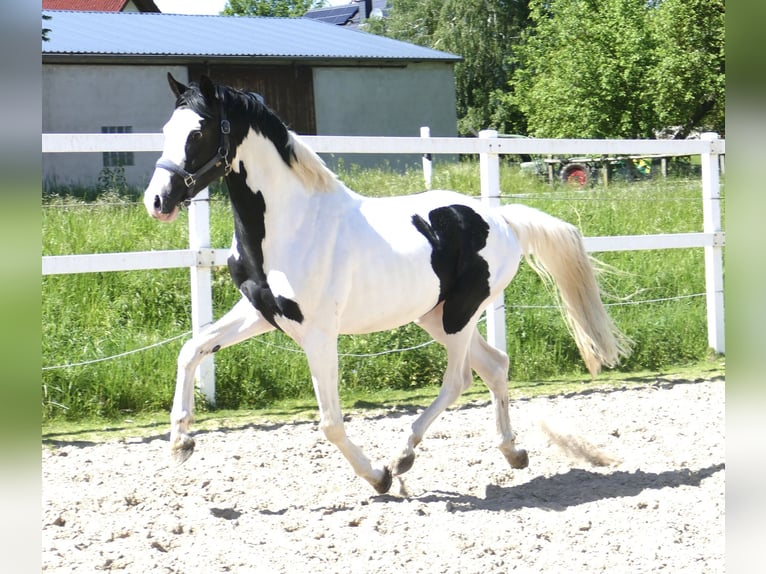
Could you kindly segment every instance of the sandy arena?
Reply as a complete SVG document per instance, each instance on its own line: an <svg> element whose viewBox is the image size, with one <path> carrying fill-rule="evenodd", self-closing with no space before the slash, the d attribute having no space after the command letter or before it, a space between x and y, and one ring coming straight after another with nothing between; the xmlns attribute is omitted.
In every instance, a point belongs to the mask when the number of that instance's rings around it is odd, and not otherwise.
<svg viewBox="0 0 766 574"><path fill-rule="evenodd" d="M511 404L511 418L519 445L529 450L530 466L523 470L512 470L494 445L494 418L489 403L474 403L449 411L436 421L418 449L414 467L384 495L377 495L365 481L356 477L339 452L325 440L316 422L268 423L196 433L197 452L181 467L171 461L167 434L105 443L74 442L43 445L43 474L42 571L64 573L112 570L135 573L385 573L404 572L480 574L513 572L714 573L725 572L724 515L725 470L724 381L664 381L618 390L587 390L565 396L516 401ZM391 458L403 445L418 408L412 407L386 412L356 412L347 417L347 434L378 464ZM537 421L542 418L560 429L569 429L621 461L606 468L571 459L549 441Z"/></svg>

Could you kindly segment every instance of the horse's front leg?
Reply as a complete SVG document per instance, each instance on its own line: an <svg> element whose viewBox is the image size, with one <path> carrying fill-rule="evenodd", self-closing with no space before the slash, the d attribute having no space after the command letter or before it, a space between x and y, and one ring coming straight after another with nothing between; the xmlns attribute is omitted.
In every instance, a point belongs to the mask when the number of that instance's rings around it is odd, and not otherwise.
<svg viewBox="0 0 766 574"><path fill-rule="evenodd" d="M195 442L188 434L190 424L193 420L194 398L194 372L203 358L210 354L259 334L274 329L244 297L228 312L218 320L205 328L197 335L184 344L178 356L177 376L175 392L171 416L171 429L170 436L171 452L176 461L181 463L188 459L194 451Z"/></svg>
<svg viewBox="0 0 766 574"><path fill-rule="evenodd" d="M312 380L320 413L320 426L326 438L338 448L351 465L355 473L369 482L378 493L387 493L393 480L389 467L374 468L364 452L350 440L346 434L342 416L338 391L338 373L337 334L314 332L302 340L302 345L307 356L312 376Z"/></svg>

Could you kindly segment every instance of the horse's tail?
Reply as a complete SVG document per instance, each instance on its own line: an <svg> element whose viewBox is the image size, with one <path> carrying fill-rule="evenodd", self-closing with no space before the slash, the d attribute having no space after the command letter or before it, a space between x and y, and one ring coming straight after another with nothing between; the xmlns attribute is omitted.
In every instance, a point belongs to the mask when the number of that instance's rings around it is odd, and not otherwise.
<svg viewBox="0 0 766 574"><path fill-rule="evenodd" d="M524 205L514 204L501 207L501 213L518 239L527 262L547 285L555 284L558 289L552 289L563 305L563 314L591 376L596 376L603 365L609 367L614 366L622 356L627 356L630 348L630 342L613 323L600 299L600 291L590 259L585 250L582 236L576 227L541 211Z"/></svg>

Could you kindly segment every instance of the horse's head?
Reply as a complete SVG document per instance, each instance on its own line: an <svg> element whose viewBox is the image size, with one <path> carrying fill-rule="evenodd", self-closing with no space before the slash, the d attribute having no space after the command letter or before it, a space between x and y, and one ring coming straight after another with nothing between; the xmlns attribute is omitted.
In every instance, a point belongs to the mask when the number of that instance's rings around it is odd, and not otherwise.
<svg viewBox="0 0 766 574"><path fill-rule="evenodd" d="M188 86L183 85L168 74L168 79L171 89L177 98L175 111L163 128L164 147L144 196L144 203L150 215L164 221L172 221L176 217L180 204L189 201L200 191L219 178L228 174L230 170L230 125L225 116L221 98L211 80L204 75L198 85L193 83Z"/></svg>

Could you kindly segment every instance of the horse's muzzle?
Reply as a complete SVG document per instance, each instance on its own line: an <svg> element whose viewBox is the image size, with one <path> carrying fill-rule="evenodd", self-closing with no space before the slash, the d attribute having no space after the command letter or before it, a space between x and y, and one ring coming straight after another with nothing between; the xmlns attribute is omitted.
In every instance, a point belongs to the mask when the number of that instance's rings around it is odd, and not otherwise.
<svg viewBox="0 0 766 574"><path fill-rule="evenodd" d="M151 204L151 208L147 204L147 208L151 216L161 221L171 221L175 219L179 210L179 205L159 195L154 195Z"/></svg>

